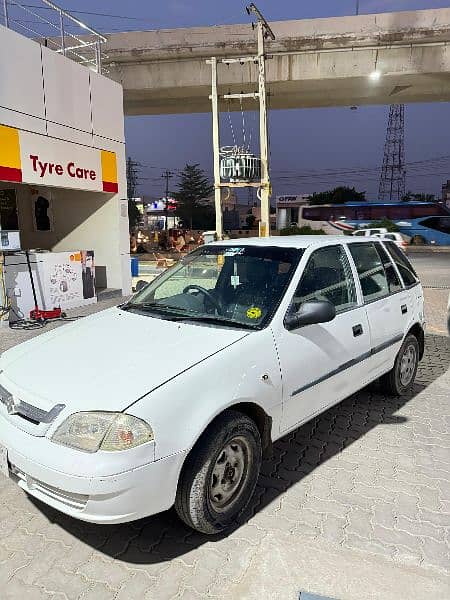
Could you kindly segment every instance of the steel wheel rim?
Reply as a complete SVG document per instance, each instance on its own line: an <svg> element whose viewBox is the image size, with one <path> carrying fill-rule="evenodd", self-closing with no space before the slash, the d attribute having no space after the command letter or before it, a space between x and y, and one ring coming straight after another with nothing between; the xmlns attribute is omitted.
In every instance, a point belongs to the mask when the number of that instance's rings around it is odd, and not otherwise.
<svg viewBox="0 0 450 600"><path fill-rule="evenodd" d="M409 344L406 348L401 358L400 365L400 371L399 375L401 384L404 386L408 386L411 382L415 371L416 361L417 353L416 355L416 350L413 344Z"/></svg>
<svg viewBox="0 0 450 600"><path fill-rule="evenodd" d="M236 436L226 443L216 458L211 476L209 493L211 505L215 511L219 513L227 510L237 502L248 479L251 450L249 443L243 436Z"/></svg>

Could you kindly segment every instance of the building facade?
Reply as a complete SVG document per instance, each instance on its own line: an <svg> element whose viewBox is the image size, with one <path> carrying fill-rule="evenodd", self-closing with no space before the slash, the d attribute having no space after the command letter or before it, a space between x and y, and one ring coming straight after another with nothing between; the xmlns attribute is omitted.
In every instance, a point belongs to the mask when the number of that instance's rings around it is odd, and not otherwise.
<svg viewBox="0 0 450 600"><path fill-rule="evenodd" d="M131 291L124 129L123 98L121 85L5 27L0 26L0 69L2 76L0 91L0 202L2 206L0 228L19 230L21 250L39 249L54 253L69 252L78 257L77 251L86 250L94 253L98 286L120 290L125 295Z"/></svg>
<svg viewBox="0 0 450 600"><path fill-rule="evenodd" d="M288 227L292 224L297 224L299 216L299 208L307 204L310 196L310 194L301 194L299 195L285 195L276 197L276 226L278 230Z"/></svg>
<svg viewBox="0 0 450 600"><path fill-rule="evenodd" d="M446 183L442 185L442 200L445 205L450 209L450 180L446 180L448 181Z"/></svg>

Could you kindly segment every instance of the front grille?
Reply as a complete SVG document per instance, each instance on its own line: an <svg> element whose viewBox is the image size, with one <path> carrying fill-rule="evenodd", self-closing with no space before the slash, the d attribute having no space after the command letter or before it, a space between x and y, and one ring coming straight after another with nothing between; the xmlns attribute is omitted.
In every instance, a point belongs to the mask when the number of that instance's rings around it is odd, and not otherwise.
<svg viewBox="0 0 450 600"><path fill-rule="evenodd" d="M16 415L36 425L43 423L44 424L51 424L65 407L65 404L56 404L49 412L34 406L16 397L0 384L0 403L4 405L8 414L11 415Z"/></svg>
<svg viewBox="0 0 450 600"><path fill-rule="evenodd" d="M13 465L11 465L10 471L11 477L22 489L39 498L53 500L75 510L83 510L86 506L89 496L81 494L71 493L49 485L28 475Z"/></svg>

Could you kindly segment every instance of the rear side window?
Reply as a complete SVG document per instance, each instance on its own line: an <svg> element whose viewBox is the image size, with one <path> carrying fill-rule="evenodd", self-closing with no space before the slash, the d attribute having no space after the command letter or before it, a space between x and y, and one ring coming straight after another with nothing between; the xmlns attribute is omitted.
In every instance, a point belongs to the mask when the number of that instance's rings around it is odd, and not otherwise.
<svg viewBox="0 0 450 600"><path fill-rule="evenodd" d="M364 298L367 302L376 300L389 294L389 284L382 260L373 243L348 244L348 247L355 263L361 284L362 291Z"/></svg>
<svg viewBox="0 0 450 600"><path fill-rule="evenodd" d="M395 243L391 242L386 242L386 246L399 271L405 285L406 286L413 285L418 282L418 278L416 273L410 262L406 256L402 251Z"/></svg>
<svg viewBox="0 0 450 600"><path fill-rule="evenodd" d="M293 308L296 312L303 302L314 300L329 300L336 308L337 313L357 305L355 284L348 258L342 246L327 246L313 252L304 271L293 300Z"/></svg>
<svg viewBox="0 0 450 600"><path fill-rule="evenodd" d="M365 232L363 231L358 231L353 234L356 236L365 236Z"/></svg>
<svg viewBox="0 0 450 600"><path fill-rule="evenodd" d="M380 243L376 243L375 246L384 267L385 272L388 284L388 288L390 293L396 292L402 289L402 285L400 280L397 274L390 258L386 251Z"/></svg>

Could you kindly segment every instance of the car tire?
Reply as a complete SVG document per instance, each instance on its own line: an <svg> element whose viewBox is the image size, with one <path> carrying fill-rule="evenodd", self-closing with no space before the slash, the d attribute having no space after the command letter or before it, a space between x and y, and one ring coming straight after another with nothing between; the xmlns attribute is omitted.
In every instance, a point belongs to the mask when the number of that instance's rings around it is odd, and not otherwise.
<svg viewBox="0 0 450 600"><path fill-rule="evenodd" d="M425 245L427 244L426 240L423 236L416 234L418 235L415 235L411 238L410 243L412 245Z"/></svg>
<svg viewBox="0 0 450 600"><path fill-rule="evenodd" d="M232 526L238 517L245 509L254 491L259 474L262 458L261 436L255 422L247 416L237 411L228 410L215 419L201 437L187 459L180 476L175 503L175 508L180 518L190 527L205 534L216 534Z"/></svg>
<svg viewBox="0 0 450 600"><path fill-rule="evenodd" d="M412 388L417 371L420 353L418 339L413 335L408 333L396 357L393 369L384 375L381 379L381 387L384 392L390 395L397 396L405 395Z"/></svg>

